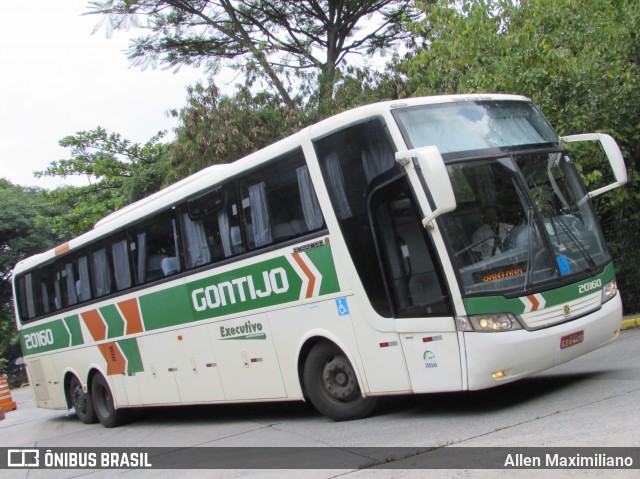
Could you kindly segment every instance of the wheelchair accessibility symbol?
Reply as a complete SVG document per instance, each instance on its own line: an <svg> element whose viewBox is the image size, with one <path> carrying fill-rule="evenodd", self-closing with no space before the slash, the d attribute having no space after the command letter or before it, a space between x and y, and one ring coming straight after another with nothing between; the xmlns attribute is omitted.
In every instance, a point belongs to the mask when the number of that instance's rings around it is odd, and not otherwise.
<svg viewBox="0 0 640 479"><path fill-rule="evenodd" d="M346 298L339 298L335 300L338 313L339 316L346 316L350 314L349 308L348 305Z"/></svg>

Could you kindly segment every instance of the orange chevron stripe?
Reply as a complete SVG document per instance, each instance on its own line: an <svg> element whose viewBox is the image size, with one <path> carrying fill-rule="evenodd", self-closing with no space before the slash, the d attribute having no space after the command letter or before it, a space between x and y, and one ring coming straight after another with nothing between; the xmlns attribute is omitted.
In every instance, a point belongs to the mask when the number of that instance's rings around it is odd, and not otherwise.
<svg viewBox="0 0 640 479"><path fill-rule="evenodd" d="M312 272L306 264L302 259L298 253L293 253L292 255L297 264L298 264L308 278L309 280L305 297L312 298L315 285L316 278Z"/></svg>
<svg viewBox="0 0 640 479"><path fill-rule="evenodd" d="M124 374L126 371L126 360L115 342L111 342L98 345L99 349L107 363L107 375Z"/></svg>
<svg viewBox="0 0 640 479"><path fill-rule="evenodd" d="M95 341L100 341L106 339L106 332L107 328L98 311L99 310L90 310L85 312L80 313L86 325L94 340Z"/></svg>
<svg viewBox="0 0 640 479"><path fill-rule="evenodd" d="M531 302L532 303L532 307L531 311L537 311L540 305L539 301L538 300L535 296L536 295L528 295L527 297Z"/></svg>
<svg viewBox="0 0 640 479"><path fill-rule="evenodd" d="M128 300L119 302L118 305L127 322L126 335L135 334L143 331L142 317L141 319L137 298L133 298Z"/></svg>

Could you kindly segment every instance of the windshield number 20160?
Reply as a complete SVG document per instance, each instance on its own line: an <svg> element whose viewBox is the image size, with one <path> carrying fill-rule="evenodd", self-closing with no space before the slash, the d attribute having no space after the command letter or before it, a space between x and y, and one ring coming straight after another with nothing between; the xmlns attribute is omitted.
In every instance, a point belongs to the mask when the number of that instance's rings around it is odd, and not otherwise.
<svg viewBox="0 0 640 479"><path fill-rule="evenodd" d="M601 279L598 279L593 281L583 284L579 286L579 293L582 294L586 293L592 290L600 288L602 286L602 282Z"/></svg>

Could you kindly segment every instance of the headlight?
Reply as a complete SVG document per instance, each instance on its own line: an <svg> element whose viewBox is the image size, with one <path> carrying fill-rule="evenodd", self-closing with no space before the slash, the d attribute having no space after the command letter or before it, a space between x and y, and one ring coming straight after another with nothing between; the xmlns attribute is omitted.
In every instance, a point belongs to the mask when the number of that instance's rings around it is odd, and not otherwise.
<svg viewBox="0 0 640 479"><path fill-rule="evenodd" d="M617 294L618 289L617 286L617 282L615 279L605 285L602 291L602 297L601 302L604 303L615 297Z"/></svg>
<svg viewBox="0 0 640 479"><path fill-rule="evenodd" d="M481 332L497 332L510 331L522 329L522 327L513 314L509 313L502 313L498 314L473 315L468 318L472 326L474 331Z"/></svg>

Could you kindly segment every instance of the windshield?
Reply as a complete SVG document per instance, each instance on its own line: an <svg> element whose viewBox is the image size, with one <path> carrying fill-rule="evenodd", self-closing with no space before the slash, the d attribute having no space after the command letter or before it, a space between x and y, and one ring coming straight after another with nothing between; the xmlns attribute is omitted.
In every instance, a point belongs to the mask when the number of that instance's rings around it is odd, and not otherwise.
<svg viewBox="0 0 640 479"><path fill-rule="evenodd" d="M394 115L398 122L407 143L412 148L436 145L443 156L450 153L500 148L506 149L528 145L539 145L558 146L559 138L543 116L531 103L524 101L503 100L501 101L464 101L420 106L401 109L394 111Z"/></svg>
<svg viewBox="0 0 640 479"><path fill-rule="evenodd" d="M597 269L610 261L595 215L578 174L570 158L565 152L555 151L539 153L504 155L490 159L468 160L447 165L458 207L440 219L466 294L505 291L528 291L547 282L587 273L595 274Z"/></svg>

